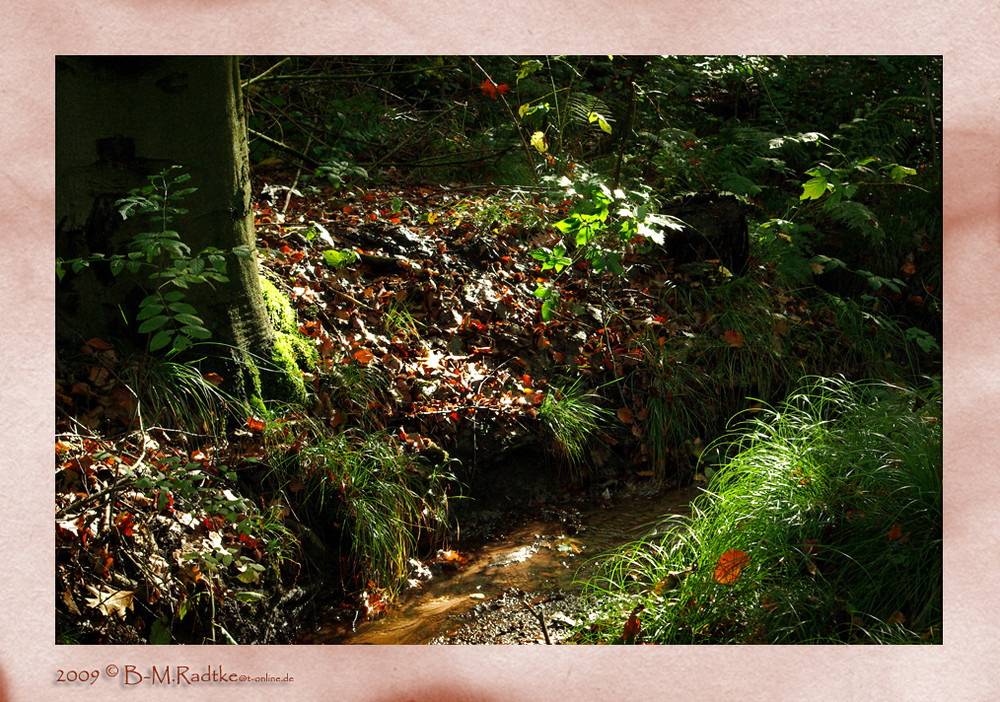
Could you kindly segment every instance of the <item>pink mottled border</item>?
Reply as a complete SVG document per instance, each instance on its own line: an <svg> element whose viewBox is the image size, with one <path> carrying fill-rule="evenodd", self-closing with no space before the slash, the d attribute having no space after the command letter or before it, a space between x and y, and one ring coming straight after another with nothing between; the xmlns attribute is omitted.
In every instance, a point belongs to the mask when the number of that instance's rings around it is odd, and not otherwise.
<svg viewBox="0 0 1000 702"><path fill-rule="evenodd" d="M987 700L1000 698L1000 684L992 679L998 635L994 556L1000 527L994 500L999 495L994 407L1000 396L996 303L1000 296L1000 277L991 269L998 250L998 69L994 43L1000 10L986 0L849 2L826 3L780 0L609 3L592 0L552 3L377 0L365 3L250 1L174 2L13 0L0 23L4 59L0 77L0 130L3 216L0 220L0 286L4 334L0 341L0 624L2 686L9 700L138 699L412 700L817 699ZM53 57L58 53L187 53L920 53L945 55L946 272L946 644L938 647L844 648L554 648L346 647L244 648L56 647L53 643L52 453L53 429ZM294 674L289 686L128 687L103 680L91 687L57 685L56 670L102 668L110 664L148 669L150 665Z"/></svg>

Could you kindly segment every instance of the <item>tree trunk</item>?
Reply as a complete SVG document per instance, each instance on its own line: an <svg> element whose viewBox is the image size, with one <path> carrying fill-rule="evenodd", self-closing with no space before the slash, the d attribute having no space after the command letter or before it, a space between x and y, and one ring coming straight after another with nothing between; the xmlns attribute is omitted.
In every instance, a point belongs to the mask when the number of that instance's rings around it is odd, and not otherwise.
<svg viewBox="0 0 1000 702"><path fill-rule="evenodd" d="M148 184L147 177L175 164L192 177L184 186L198 189L178 203L190 212L176 217L171 224L194 254L209 246L228 251L240 244L254 245L249 166L238 67L235 57L56 57L56 193L57 255L63 258L87 257L96 253L123 253L136 232L155 230L146 218L139 216L123 221L113 204L132 188ZM57 288L57 342L76 344L93 337L136 339L138 302L154 287L144 274L113 276L106 265L95 264L76 275L69 273ZM196 308L215 342L231 346L241 369L249 352L269 359L276 338L262 299L257 261L228 256L228 283L191 285L185 300Z"/></svg>

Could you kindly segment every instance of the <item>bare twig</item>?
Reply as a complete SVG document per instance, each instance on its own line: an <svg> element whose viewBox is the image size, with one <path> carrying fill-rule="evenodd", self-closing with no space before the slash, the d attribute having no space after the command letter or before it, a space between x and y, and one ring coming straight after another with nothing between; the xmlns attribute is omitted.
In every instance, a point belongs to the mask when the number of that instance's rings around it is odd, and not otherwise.
<svg viewBox="0 0 1000 702"><path fill-rule="evenodd" d="M531 604L523 600L522 604L536 617L540 624L546 645L552 645L552 643L548 633L546 624L543 615L539 614L531 605Z"/></svg>
<svg viewBox="0 0 1000 702"><path fill-rule="evenodd" d="M249 86L261 80L270 73L291 60L291 57L286 57L257 76L246 81L241 85L244 90Z"/></svg>

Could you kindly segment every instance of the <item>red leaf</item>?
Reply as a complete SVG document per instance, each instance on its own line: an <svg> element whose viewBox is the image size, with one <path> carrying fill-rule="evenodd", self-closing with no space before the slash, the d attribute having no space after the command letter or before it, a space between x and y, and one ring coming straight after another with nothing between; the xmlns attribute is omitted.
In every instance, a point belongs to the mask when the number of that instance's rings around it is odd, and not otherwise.
<svg viewBox="0 0 1000 702"><path fill-rule="evenodd" d="M204 373L203 377L205 381L217 387L223 383L223 378L219 375L215 373Z"/></svg>
<svg viewBox="0 0 1000 702"><path fill-rule="evenodd" d="M737 348L741 348L744 344L744 338L742 334L733 330L728 330L723 335L724 340L732 347Z"/></svg>
<svg viewBox="0 0 1000 702"><path fill-rule="evenodd" d="M481 83L480 87L484 95L493 99L497 99L497 89L491 80L487 79Z"/></svg>
<svg viewBox="0 0 1000 702"><path fill-rule="evenodd" d="M263 431L265 427L265 422L259 418L253 417L247 417L247 424L248 428L252 431Z"/></svg>
<svg viewBox="0 0 1000 702"><path fill-rule="evenodd" d="M722 554L719 559L714 573L714 577L717 582L724 584L731 584L736 582L743 567L749 563L749 558L747 554L741 550L731 549Z"/></svg>
<svg viewBox="0 0 1000 702"><path fill-rule="evenodd" d="M641 624L638 618L638 613L644 608L643 605L638 605L632 611L623 629L621 639L624 644L633 644L636 638L639 634L641 630Z"/></svg>
<svg viewBox="0 0 1000 702"><path fill-rule="evenodd" d="M134 524L132 516L129 512L121 512L116 519L116 525L122 534L126 536L131 536L133 532Z"/></svg>
<svg viewBox="0 0 1000 702"><path fill-rule="evenodd" d="M902 530L899 524L893 524L891 528L888 533L888 540L895 540L899 539L902 535Z"/></svg>

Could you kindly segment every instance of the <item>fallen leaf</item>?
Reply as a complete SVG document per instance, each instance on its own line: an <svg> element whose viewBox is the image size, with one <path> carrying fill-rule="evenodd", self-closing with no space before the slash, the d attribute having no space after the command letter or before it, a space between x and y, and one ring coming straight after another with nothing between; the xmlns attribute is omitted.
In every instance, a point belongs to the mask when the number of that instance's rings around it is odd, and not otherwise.
<svg viewBox="0 0 1000 702"><path fill-rule="evenodd" d="M87 588L96 595L86 600L87 605L102 612L105 616L110 617L113 613L124 619L126 609L132 609L134 591L118 590L120 591L100 590L88 585Z"/></svg>
<svg viewBox="0 0 1000 702"><path fill-rule="evenodd" d="M723 584L731 584L736 582L743 567L749 563L749 558L747 554L741 550L731 549L722 554L718 560L714 575L716 581Z"/></svg>
<svg viewBox="0 0 1000 702"><path fill-rule="evenodd" d="M622 407L617 410L617 417L625 424L633 424L633 419L631 410L627 407Z"/></svg>
<svg viewBox="0 0 1000 702"><path fill-rule="evenodd" d="M219 374L208 372L210 373L204 373L203 377L205 381L217 387L223 383L223 378Z"/></svg>
<svg viewBox="0 0 1000 702"><path fill-rule="evenodd" d="M742 348L744 345L744 338L742 334L733 330L728 330L723 335L724 340L732 347L737 348Z"/></svg>
<svg viewBox="0 0 1000 702"><path fill-rule="evenodd" d="M374 358L374 354L370 351L366 349L361 349L353 354L353 358L363 365L366 365L371 362Z"/></svg>
<svg viewBox="0 0 1000 702"><path fill-rule="evenodd" d="M85 342L85 346L90 348L90 350L94 350L105 351L114 348L111 344L101 339L94 337ZM84 353L92 352L84 348Z"/></svg>
<svg viewBox="0 0 1000 702"><path fill-rule="evenodd" d="M632 611L623 629L621 639L622 643L630 645L634 643L641 630L641 624L638 618L638 614L645 607L642 605L638 605Z"/></svg>

